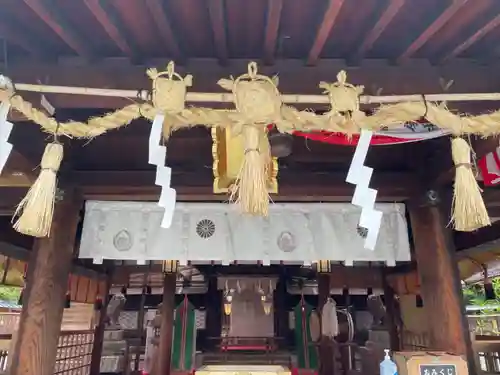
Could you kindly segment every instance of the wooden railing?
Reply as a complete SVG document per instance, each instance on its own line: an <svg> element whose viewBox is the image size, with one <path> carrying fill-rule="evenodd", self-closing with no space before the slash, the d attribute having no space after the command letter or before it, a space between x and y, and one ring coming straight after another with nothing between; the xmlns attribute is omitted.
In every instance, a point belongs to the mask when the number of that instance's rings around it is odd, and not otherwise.
<svg viewBox="0 0 500 375"><path fill-rule="evenodd" d="M410 331L404 330L406 331L401 332L401 342L402 350L409 351L420 351L425 350L429 348L429 335L426 333L415 333Z"/></svg>
<svg viewBox="0 0 500 375"><path fill-rule="evenodd" d="M292 361L290 357L277 352L278 349L283 339L274 337L212 337L207 339L211 342L210 346L216 350L203 353L202 360L203 364L212 363L227 363L238 364L242 363L263 364L275 364L279 362L286 362L287 366Z"/></svg>
<svg viewBox="0 0 500 375"><path fill-rule="evenodd" d="M20 317L20 314L17 312L4 312L0 313L0 334L12 334L17 328Z"/></svg>
<svg viewBox="0 0 500 375"><path fill-rule="evenodd" d="M481 372L492 374L500 374L500 339L498 336L494 336L476 335L473 341L473 345L476 356L476 367L481 370Z"/></svg>
<svg viewBox="0 0 500 375"><path fill-rule="evenodd" d="M467 317L470 329L478 335L500 335L499 327L500 325L500 314L490 314L488 315L476 315L478 316L470 315Z"/></svg>

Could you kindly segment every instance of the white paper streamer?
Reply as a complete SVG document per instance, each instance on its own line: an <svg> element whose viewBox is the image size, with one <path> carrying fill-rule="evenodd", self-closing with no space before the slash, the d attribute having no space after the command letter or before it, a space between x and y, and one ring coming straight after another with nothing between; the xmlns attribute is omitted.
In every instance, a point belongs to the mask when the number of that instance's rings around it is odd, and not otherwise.
<svg viewBox="0 0 500 375"><path fill-rule="evenodd" d="M377 191L368 187L374 169L364 166L364 164L373 133L372 131L361 130L360 137L347 175L346 182L356 185L352 201L352 204L362 208L359 225L368 231L364 246L367 249L374 251L381 225L382 213L374 209Z"/></svg>
<svg viewBox="0 0 500 375"><path fill-rule="evenodd" d="M8 142L9 137L13 128L13 124L7 120L7 116L10 108L10 104L6 102L2 102L0 105L0 176L3 169L13 148L12 144Z"/></svg>
<svg viewBox="0 0 500 375"><path fill-rule="evenodd" d="M161 228L168 228L171 226L176 200L176 191L170 187L171 183L171 169L165 165L166 151L166 147L161 145L162 128L164 119L164 115L158 115L154 118L149 139L149 164L156 165L156 175L155 184L161 187L161 192L158 204L161 207L165 210L161 224Z"/></svg>

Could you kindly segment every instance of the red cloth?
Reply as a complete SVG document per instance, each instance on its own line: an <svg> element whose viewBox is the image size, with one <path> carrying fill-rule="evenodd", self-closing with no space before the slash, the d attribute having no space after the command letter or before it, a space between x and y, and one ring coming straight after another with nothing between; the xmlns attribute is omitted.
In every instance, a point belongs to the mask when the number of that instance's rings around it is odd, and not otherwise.
<svg viewBox="0 0 500 375"><path fill-rule="evenodd" d="M489 153L478 161L478 166L482 174L483 180L485 186L495 186L500 184L500 148L498 148L493 152Z"/></svg>
<svg viewBox="0 0 500 375"><path fill-rule="evenodd" d="M317 132L308 132L306 133L297 131L293 133L294 135L304 137L311 140L318 141L330 144L340 145L353 146L357 145L359 138L358 134L352 136L350 139L345 135L341 133L333 133L321 131ZM384 145L402 143L413 141L412 139L400 138L382 135L376 135L376 134L372 136L371 143L373 145Z"/></svg>

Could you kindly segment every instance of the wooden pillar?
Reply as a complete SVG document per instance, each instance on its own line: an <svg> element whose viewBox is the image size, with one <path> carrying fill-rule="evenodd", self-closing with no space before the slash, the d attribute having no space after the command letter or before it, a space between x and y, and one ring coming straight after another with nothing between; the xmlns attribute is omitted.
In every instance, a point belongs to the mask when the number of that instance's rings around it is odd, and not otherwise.
<svg viewBox="0 0 500 375"><path fill-rule="evenodd" d="M159 343L159 348L156 357L158 362L157 363L158 375L169 375L171 372L171 357L174 320L175 297L176 281L176 273L165 273L163 287L163 297L161 315L161 323Z"/></svg>
<svg viewBox="0 0 500 375"><path fill-rule="evenodd" d="M386 272L382 272L382 277L384 296L384 303L386 307L386 315L384 319L384 326L388 329L390 341L390 346L391 351L397 351L401 350L400 339L398 329L398 324L401 320L401 316L399 316L399 310L396 306L397 302L395 298L395 294L393 288L388 284Z"/></svg>
<svg viewBox="0 0 500 375"><path fill-rule="evenodd" d="M286 346L285 341L289 327L289 317L288 312L286 308L286 281L284 277L280 276L275 289L273 297L273 301L274 309L273 307L274 319L274 328L275 336L284 340L278 342L279 345Z"/></svg>
<svg viewBox="0 0 500 375"><path fill-rule="evenodd" d="M205 296L206 320L206 329L207 341L205 347L210 350L215 350L217 346L217 342L213 340L210 340L211 338L220 337L222 325L222 291L218 291L217 279L217 275L208 275L208 289Z"/></svg>
<svg viewBox="0 0 500 375"><path fill-rule="evenodd" d="M319 346L319 375L333 375L335 371L334 344L333 340L328 337L321 335ZM323 307L330 296L330 273L318 273L318 313L321 315Z"/></svg>
<svg viewBox="0 0 500 375"><path fill-rule="evenodd" d="M77 226L79 219L81 201L70 191L66 191L63 200L56 203L50 237L46 238L36 239L28 267L28 292L23 299L23 307L20 319L16 347L11 358L10 375L22 375L30 374L43 375L53 375L67 288L68 279L71 267Z"/></svg>
<svg viewBox="0 0 500 375"><path fill-rule="evenodd" d="M104 335L105 327L106 314L107 306L109 302L109 293L111 286L112 277L109 274L106 280L105 295L101 296L102 300L102 305L101 309L99 313L99 318L97 326L94 329L94 338L92 351L91 358L90 375L100 375L100 366Z"/></svg>
<svg viewBox="0 0 500 375"><path fill-rule="evenodd" d="M417 263L422 298L429 329L430 345L429 349L448 352L466 356L469 364L469 374L475 374L474 357L465 312L455 251L451 237L451 230L448 225L448 211L443 210L443 205L437 192L430 191L418 202L412 203L409 208L410 212L411 225L415 248L415 256Z"/></svg>

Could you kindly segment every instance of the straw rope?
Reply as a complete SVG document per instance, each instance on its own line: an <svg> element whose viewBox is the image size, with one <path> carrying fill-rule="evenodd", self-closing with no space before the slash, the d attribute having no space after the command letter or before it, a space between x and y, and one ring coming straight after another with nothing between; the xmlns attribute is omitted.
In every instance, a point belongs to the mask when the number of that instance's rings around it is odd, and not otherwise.
<svg viewBox="0 0 500 375"><path fill-rule="evenodd" d="M151 105L139 104L132 104L103 116L91 118L88 122L69 121L62 123L58 123L56 119L47 115L33 106L30 102L26 101L19 95L14 95L10 100L11 106L23 115L28 119L38 124L44 131L53 133L57 130L59 135L63 135L76 138L92 138L103 134L110 130L117 129L128 124L132 121L143 116L144 112L148 112L152 110Z"/></svg>
<svg viewBox="0 0 500 375"><path fill-rule="evenodd" d="M324 91L318 102L324 103L324 95L330 104L329 112L320 115L307 111L300 111L293 107L283 104L283 98L277 87L279 79L257 74L257 63L251 62L248 66L248 72L236 78L218 80L219 86L232 93L235 109L225 110L197 107L186 107L187 89L192 86L192 75L183 77L176 73L174 63L170 61L165 71L159 72L155 69L149 69L146 73L152 81L151 102L132 104L100 117L91 118L86 122L70 121L61 123L36 108L14 92L14 86L6 77L0 76L0 100L8 100L13 108L41 127L43 131L75 138L92 138L121 127L141 117L151 120L160 113L165 116L163 131L164 138L168 138L172 131L198 125L223 128L231 127L231 134L242 134L245 147L245 158L232 196L246 213L267 215L269 202L266 167L270 157L259 150L259 139L264 135L267 124L274 123L281 132L306 131L325 131L343 133L349 136L363 129L374 130L399 126L403 123L414 122L424 117L438 127L449 130L455 137L452 148L456 171L453 219L456 229L469 231L489 223L485 206L470 166L470 148L460 136L470 134L489 136L500 133L500 111L474 116L456 114L449 111L444 103L439 104L429 103L423 95L420 102L405 97L408 101L395 104L382 104L372 115L367 116L359 108L363 87L347 83L347 75L343 71L338 74L336 82L318 84ZM54 191L55 173L43 177L48 191ZM45 209L37 209L47 220L52 217L49 198ZM369 97L379 103L395 103L394 97ZM39 231L43 236L51 228L44 225ZM36 189L43 191L44 185Z"/></svg>
<svg viewBox="0 0 500 375"><path fill-rule="evenodd" d="M273 112L266 120L273 120L281 132L306 131L325 131L345 133L349 135L358 132L362 129L377 130L399 126L401 123L417 121L423 117L440 128L449 130L453 135L473 134L483 136L490 136L500 133L500 110L475 116L462 115L451 112L445 106L427 102L405 102L394 104L382 105L370 116L364 116L362 112L355 111L351 119L338 111L338 103L343 101L352 102L352 93L346 91L347 98L332 97L331 100L335 100L331 111L321 115L308 111L300 111L290 106L282 105L278 114ZM69 121L61 123L36 108L17 94L9 98L12 108L39 125L44 131L52 133L58 128L59 134L76 138L92 138L126 125L132 121L141 117L152 120L157 113L163 111L148 103L135 103L100 117L91 118L88 122ZM248 123L247 112L244 116L238 110L226 110L198 107L186 108L175 114L167 113L171 130L198 125L225 127L230 126L241 127L243 123ZM336 90L336 95L341 95L343 90ZM321 82L321 87L326 88L327 84ZM332 94L327 89L326 94ZM226 82L228 88L230 82Z"/></svg>

